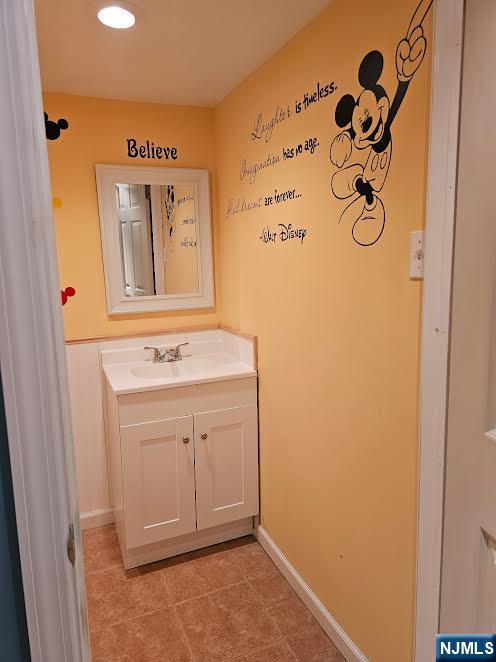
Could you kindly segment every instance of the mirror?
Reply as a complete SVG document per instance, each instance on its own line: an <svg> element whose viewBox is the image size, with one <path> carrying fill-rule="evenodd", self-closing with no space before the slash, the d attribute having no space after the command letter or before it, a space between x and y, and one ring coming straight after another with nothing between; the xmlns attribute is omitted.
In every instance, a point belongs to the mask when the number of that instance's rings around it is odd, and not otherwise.
<svg viewBox="0 0 496 662"><path fill-rule="evenodd" d="M123 183L116 183L115 187L118 225L120 234L124 295L128 297L173 294L193 294L198 292L198 259L196 229L195 190L191 184L175 185L158 185Z"/></svg>
<svg viewBox="0 0 496 662"><path fill-rule="evenodd" d="M202 170L97 165L96 170L107 298L108 314L117 314L213 306L213 290L208 173Z"/></svg>

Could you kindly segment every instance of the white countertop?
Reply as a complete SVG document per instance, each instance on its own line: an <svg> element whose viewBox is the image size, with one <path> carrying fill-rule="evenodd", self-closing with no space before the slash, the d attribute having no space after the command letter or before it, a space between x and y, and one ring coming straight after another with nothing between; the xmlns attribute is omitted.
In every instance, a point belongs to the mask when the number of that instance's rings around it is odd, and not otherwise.
<svg viewBox="0 0 496 662"><path fill-rule="evenodd" d="M257 375L257 371L229 354L221 352L210 353L185 356L180 361L160 363L153 363L150 359L120 363L103 363L103 369L111 387L116 395L164 389L218 381L252 377Z"/></svg>

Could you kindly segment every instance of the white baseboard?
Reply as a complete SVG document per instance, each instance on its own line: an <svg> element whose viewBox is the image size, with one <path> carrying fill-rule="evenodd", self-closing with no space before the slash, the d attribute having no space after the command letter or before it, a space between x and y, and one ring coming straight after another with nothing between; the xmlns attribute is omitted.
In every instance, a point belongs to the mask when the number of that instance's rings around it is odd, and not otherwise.
<svg viewBox="0 0 496 662"><path fill-rule="evenodd" d="M261 545L297 594L344 657L349 662L368 662L366 657L355 644L329 612L320 600L270 537L263 527L259 526L256 532L257 539Z"/></svg>
<svg viewBox="0 0 496 662"><path fill-rule="evenodd" d="M114 521L114 513L113 509L101 509L80 514L80 526L81 530L85 530L95 528L113 523Z"/></svg>

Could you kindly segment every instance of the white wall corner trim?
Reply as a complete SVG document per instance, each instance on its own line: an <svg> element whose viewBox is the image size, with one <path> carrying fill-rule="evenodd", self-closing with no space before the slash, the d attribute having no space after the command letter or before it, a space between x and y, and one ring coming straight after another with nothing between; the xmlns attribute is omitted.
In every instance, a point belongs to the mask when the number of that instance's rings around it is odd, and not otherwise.
<svg viewBox="0 0 496 662"><path fill-rule="evenodd" d="M426 220L425 263L422 334L420 396L419 496L418 509L416 610L415 615L415 662L424 662L433 658L439 625L444 488L444 474L449 356L450 311L457 166L458 138L464 13L464 0L436 0L433 41L433 66Z"/></svg>
<svg viewBox="0 0 496 662"><path fill-rule="evenodd" d="M255 534L260 544L297 594L344 657L349 662L368 662L366 657L339 624L275 543L263 527L259 526Z"/></svg>

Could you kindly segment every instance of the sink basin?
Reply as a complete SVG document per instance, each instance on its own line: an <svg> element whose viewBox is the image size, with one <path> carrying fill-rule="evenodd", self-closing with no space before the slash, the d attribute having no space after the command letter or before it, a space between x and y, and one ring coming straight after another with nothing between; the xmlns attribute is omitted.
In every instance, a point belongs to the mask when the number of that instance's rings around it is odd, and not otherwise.
<svg viewBox="0 0 496 662"><path fill-rule="evenodd" d="M104 370L115 393L120 394L192 384L237 378L255 376L256 372L251 367L244 364L232 356L222 353L214 353L209 355L198 355L188 356L179 361L160 363L154 363L148 360L138 362L113 364L104 366Z"/></svg>
<svg viewBox="0 0 496 662"><path fill-rule="evenodd" d="M150 365L135 367L130 368L131 374L142 379L163 379L180 377L187 374L191 374L191 371L183 365L179 365L180 362L171 362L169 363L158 363Z"/></svg>
<svg viewBox="0 0 496 662"><path fill-rule="evenodd" d="M160 363L152 363L148 365L135 367L130 368L130 372L135 376L142 379L161 379L176 378L184 376L191 376L195 374L204 374L207 372L217 370L221 365L226 363L226 361L204 357L184 358L179 361Z"/></svg>

